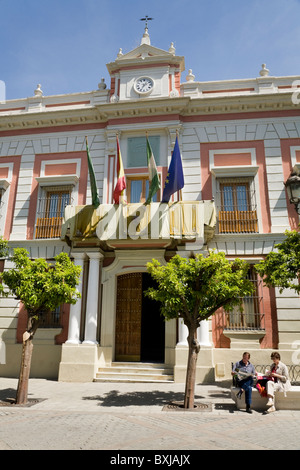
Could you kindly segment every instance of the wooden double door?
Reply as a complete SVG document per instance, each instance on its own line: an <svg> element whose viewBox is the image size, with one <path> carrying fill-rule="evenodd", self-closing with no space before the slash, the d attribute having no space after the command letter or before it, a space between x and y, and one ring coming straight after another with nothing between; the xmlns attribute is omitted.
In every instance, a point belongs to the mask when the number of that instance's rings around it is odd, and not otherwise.
<svg viewBox="0 0 300 470"><path fill-rule="evenodd" d="M160 311L160 304L154 301L145 296L145 290L150 287L154 286L154 282L150 275L146 273L130 273L118 277L117 288L116 321L115 344L115 361L122 361L151 362L164 362L165 330L165 323Z"/></svg>

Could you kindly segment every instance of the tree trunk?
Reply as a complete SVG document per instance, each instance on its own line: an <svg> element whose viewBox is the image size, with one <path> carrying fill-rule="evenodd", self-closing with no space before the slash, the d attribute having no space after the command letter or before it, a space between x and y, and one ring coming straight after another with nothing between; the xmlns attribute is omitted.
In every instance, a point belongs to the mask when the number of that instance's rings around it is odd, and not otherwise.
<svg viewBox="0 0 300 470"><path fill-rule="evenodd" d="M189 347L187 368L186 379L185 395L184 402L184 408L194 408L195 381L196 375L196 366L198 354L200 350L200 346L197 340L197 327L193 327L189 327L188 343Z"/></svg>
<svg viewBox="0 0 300 470"><path fill-rule="evenodd" d="M26 404L28 399L28 386L31 364L32 352L33 348L33 344L32 339L28 339L23 342L22 352L22 356L18 386L16 400L16 404Z"/></svg>
<svg viewBox="0 0 300 470"><path fill-rule="evenodd" d="M33 347L33 337L38 327L39 322L38 317L28 317L28 324L27 331L23 335L23 340L22 355L18 385L16 399L16 404L26 404L28 400L28 387Z"/></svg>

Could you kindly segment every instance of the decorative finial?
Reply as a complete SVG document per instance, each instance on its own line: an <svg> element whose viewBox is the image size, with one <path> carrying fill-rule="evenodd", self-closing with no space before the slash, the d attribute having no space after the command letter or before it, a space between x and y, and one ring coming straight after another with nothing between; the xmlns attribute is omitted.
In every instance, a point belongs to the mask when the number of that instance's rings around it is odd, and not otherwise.
<svg viewBox="0 0 300 470"><path fill-rule="evenodd" d="M148 17L148 15L144 16L146 17L140 19L141 21L145 21L145 28L143 36L141 41L141 45L144 44L150 45L150 37L148 31L148 21L153 20L153 18Z"/></svg>
<svg viewBox="0 0 300 470"><path fill-rule="evenodd" d="M174 43L172 42L169 49L169 53L170 53L174 55L175 55L175 50Z"/></svg>
<svg viewBox="0 0 300 470"><path fill-rule="evenodd" d="M121 58L123 56L122 47L121 49L120 47L119 52L117 56L117 58Z"/></svg>
<svg viewBox="0 0 300 470"><path fill-rule="evenodd" d="M37 96L41 96L43 95L43 91L41 89L41 84L38 84L36 89L34 91L34 95Z"/></svg>
<svg viewBox="0 0 300 470"><path fill-rule="evenodd" d="M192 69L189 69L188 74L186 77L186 80L189 82L193 82L195 78L195 76L192 72Z"/></svg>
<svg viewBox="0 0 300 470"><path fill-rule="evenodd" d="M98 89L101 90L105 90L106 88L105 79L103 78L101 78L101 81L98 85Z"/></svg>
<svg viewBox="0 0 300 470"><path fill-rule="evenodd" d="M262 77L267 76L269 75L269 71L266 67L266 64L262 64L262 68L259 73L260 73L260 74Z"/></svg>

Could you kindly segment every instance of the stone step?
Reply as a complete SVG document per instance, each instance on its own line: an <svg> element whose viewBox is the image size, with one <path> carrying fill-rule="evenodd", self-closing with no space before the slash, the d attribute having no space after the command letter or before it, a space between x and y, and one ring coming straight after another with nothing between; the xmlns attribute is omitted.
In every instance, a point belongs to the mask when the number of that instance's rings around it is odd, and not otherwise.
<svg viewBox="0 0 300 470"><path fill-rule="evenodd" d="M97 382L156 382L160 383L165 382L173 382L174 378L172 369L168 368L163 364L151 363L135 363L129 362L125 363L112 363L110 367L105 367L99 368L94 381Z"/></svg>

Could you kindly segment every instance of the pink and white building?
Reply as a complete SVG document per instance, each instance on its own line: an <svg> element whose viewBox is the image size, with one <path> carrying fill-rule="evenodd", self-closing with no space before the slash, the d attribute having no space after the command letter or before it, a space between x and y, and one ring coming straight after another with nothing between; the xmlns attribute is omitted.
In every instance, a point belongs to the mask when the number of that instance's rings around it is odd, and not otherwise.
<svg viewBox="0 0 300 470"><path fill-rule="evenodd" d="M49 260L63 250L83 269L79 288L82 296L75 306L62 306L48 318L36 333L31 376L55 378L65 381L117 380L125 370L137 380L141 374L149 374L149 380L167 379L184 383L187 355L186 328L180 321L162 322L158 308L142 295L151 282L146 272L146 263L154 257L165 264L176 252L186 257L192 252L224 251L229 259L239 257L250 262L249 275L256 287L254 297L244 300L244 314L219 312L199 327L200 352L197 371L198 382L229 379L232 361L238 360L245 350L249 350L254 364L268 364L271 350L278 349L285 363L292 364L299 348L300 318L300 300L293 292L265 288L253 269L253 265L265 257L284 236L284 230L298 227L298 214L286 195L284 183L294 167L300 168L300 111L297 87L299 76L274 77L264 65L254 72L255 78L206 82L198 81L190 69L185 73L185 58L177 55L172 43L168 50L152 47L146 27L140 46L127 53L119 52L116 59L107 65L111 84L105 85L103 78L95 91L46 97L38 84L32 97L0 103L0 234L9 240L10 248L24 246L33 258L42 257ZM23 333L27 314L15 299L0 299L0 375L18 377ZM163 188L175 141L178 134L185 182L181 198L177 193L169 205L160 204L162 189L149 206L144 205L149 185L146 152L146 132L151 144ZM125 205L114 206L112 196L116 180L117 134L119 138L127 185ZM87 136L101 204L97 209L92 208L85 141ZM1 270L11 267L10 260L1 260Z"/></svg>

